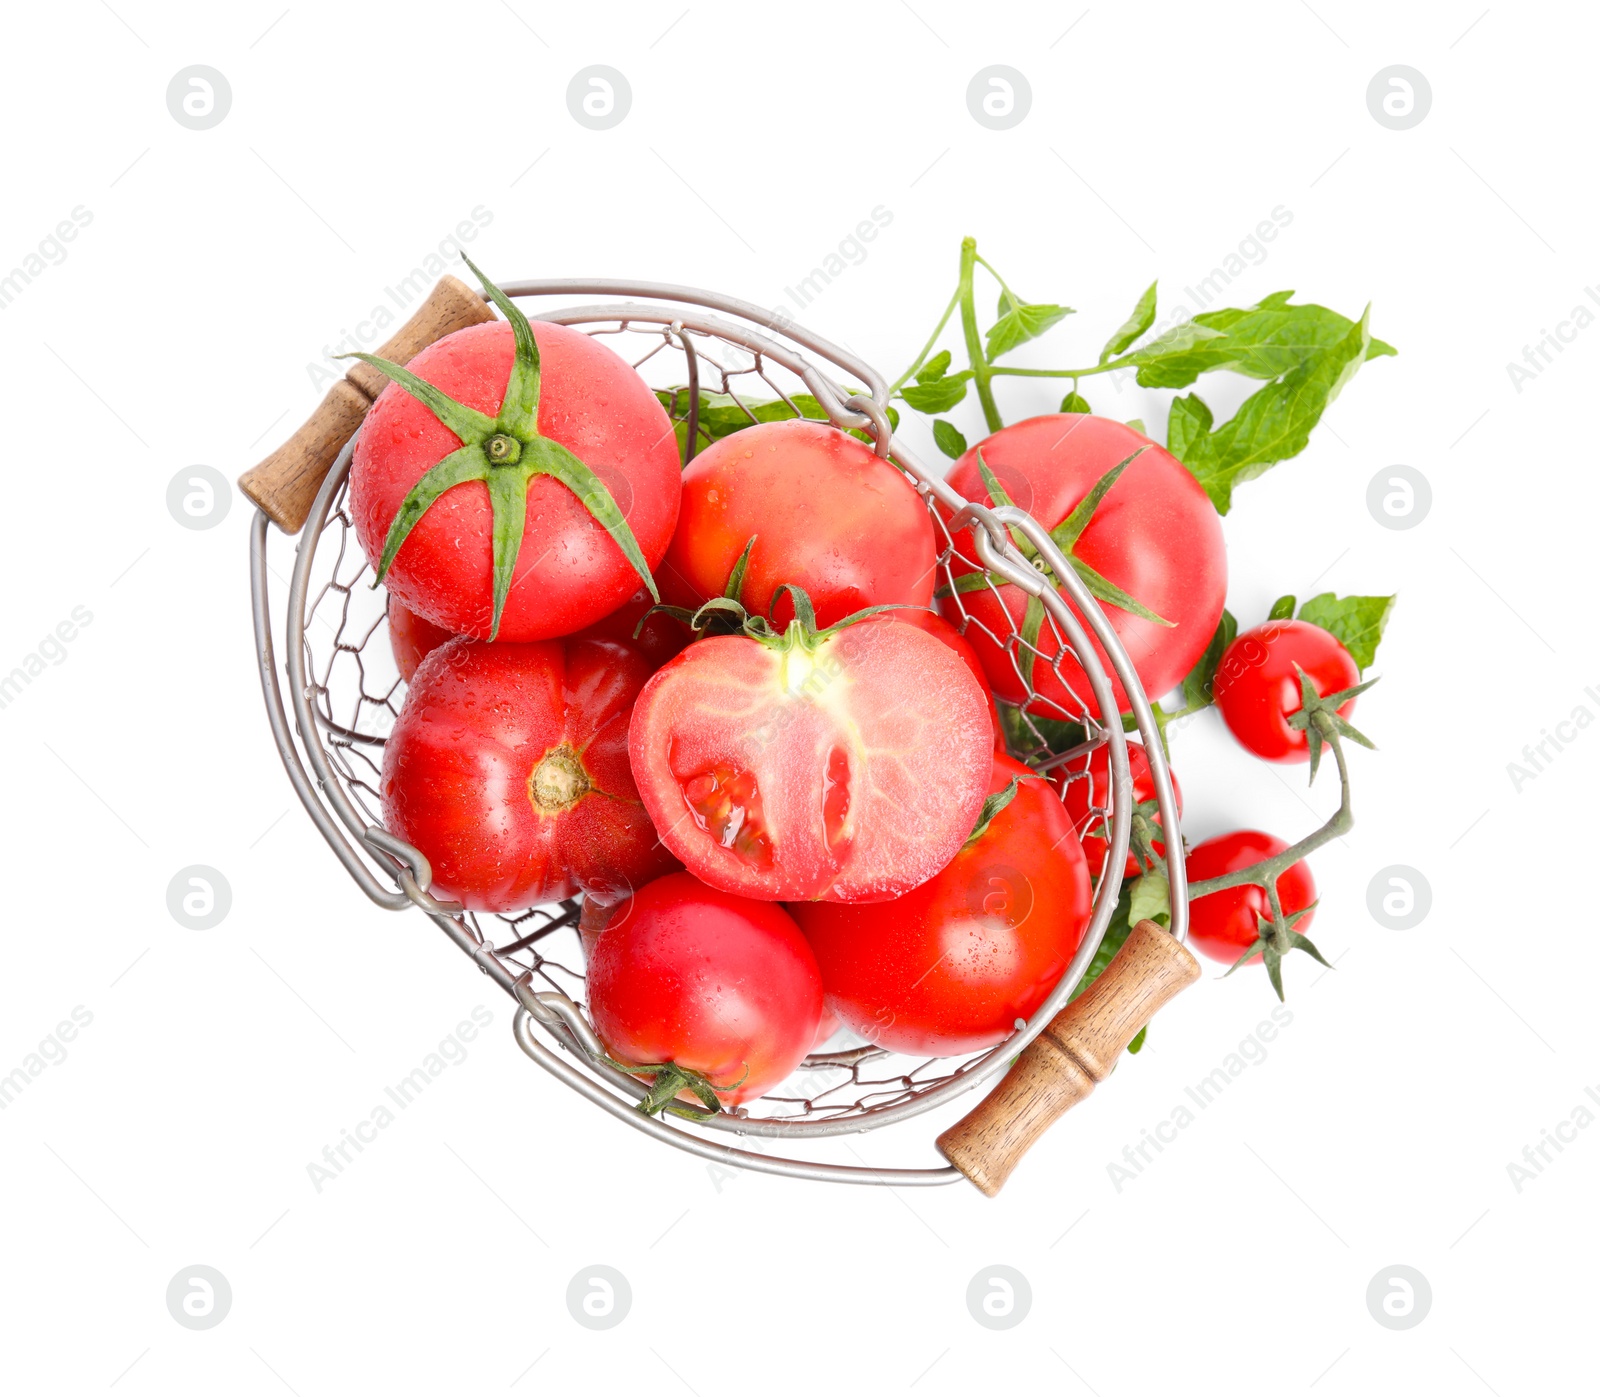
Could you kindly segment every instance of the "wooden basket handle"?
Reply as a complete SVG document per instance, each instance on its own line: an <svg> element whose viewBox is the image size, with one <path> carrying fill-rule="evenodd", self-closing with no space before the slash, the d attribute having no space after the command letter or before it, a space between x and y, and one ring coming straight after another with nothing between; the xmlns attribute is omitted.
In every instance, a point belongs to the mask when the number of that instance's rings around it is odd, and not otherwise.
<svg viewBox="0 0 1600 1397"><path fill-rule="evenodd" d="M333 463L389 380L369 365L357 360L342 380L336 382L306 422L284 444L238 478L241 491L286 533L295 535L304 524L316 495ZM495 318L486 301L457 278L446 275L435 285L417 311L375 353L403 366L424 348L452 332Z"/></svg>
<svg viewBox="0 0 1600 1397"><path fill-rule="evenodd" d="M1064 1008L1018 1058L1004 1078L973 1111L938 1137L937 1145L948 1160L988 1196L995 1196L1024 1154L1055 1121L1105 1079L1126 1047L1160 1007L1200 976L1200 967L1192 955L1155 922L1139 921L1104 972L1077 999Z"/></svg>

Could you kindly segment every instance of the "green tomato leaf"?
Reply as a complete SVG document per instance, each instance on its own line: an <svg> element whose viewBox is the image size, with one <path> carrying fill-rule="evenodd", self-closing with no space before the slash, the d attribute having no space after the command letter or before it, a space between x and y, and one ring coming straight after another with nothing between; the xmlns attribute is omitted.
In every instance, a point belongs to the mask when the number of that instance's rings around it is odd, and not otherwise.
<svg viewBox="0 0 1600 1397"><path fill-rule="evenodd" d="M990 362L1022 344L1042 334L1068 315L1074 313L1072 308L1048 303L1019 304L1004 313L987 332L985 354Z"/></svg>
<svg viewBox="0 0 1600 1397"><path fill-rule="evenodd" d="M1132 344L1148 331L1154 322L1157 302L1157 282L1152 282L1139 299L1132 313L1106 344L1101 352L1098 362L1102 364L1126 351Z"/></svg>
<svg viewBox="0 0 1600 1397"><path fill-rule="evenodd" d="M1087 970L1070 997L1075 1000L1107 967L1127 938L1132 926L1129 915L1133 885L1125 881L1120 888L1117 906L1108 924L1106 932Z"/></svg>
<svg viewBox="0 0 1600 1397"><path fill-rule="evenodd" d="M1143 419L1137 418L1127 420L1126 425L1143 435L1147 435L1145 425Z"/></svg>
<svg viewBox="0 0 1600 1397"><path fill-rule="evenodd" d="M1213 700L1214 679L1223 654L1238 634L1237 620L1224 608L1221 619L1204 653L1183 681L1183 691L1185 707L1192 710L1208 706Z"/></svg>
<svg viewBox="0 0 1600 1397"><path fill-rule="evenodd" d="M700 408L698 434L705 445L759 423L788 420L798 418L828 422L828 414L818 400L810 394L793 394L789 400L735 400L731 395L702 393L699 397ZM656 396L674 421L681 458L687 437L687 412L690 400L687 387L656 390ZM892 430L898 428L899 412L891 405L886 411ZM849 434L871 445L870 434L852 430Z"/></svg>
<svg viewBox="0 0 1600 1397"><path fill-rule="evenodd" d="M1201 373L1225 369L1259 379L1278 379L1316 355L1334 349L1349 335L1353 322L1334 311L1314 304L1289 305L1290 292L1279 292L1248 309L1228 309L1203 313L1140 349L1130 358L1139 368L1137 380L1142 387L1186 388ZM1191 327L1203 336L1186 343L1182 332ZM1393 353L1392 348L1379 341L1380 353Z"/></svg>
<svg viewBox="0 0 1600 1397"><path fill-rule="evenodd" d="M965 453L968 444L962 433L946 420L936 419L933 424L933 434L936 444L943 454L951 459L956 459Z"/></svg>
<svg viewBox="0 0 1600 1397"><path fill-rule="evenodd" d="M1285 595L1275 601L1269 611L1267 620L1280 620L1293 618L1297 599L1292 595Z"/></svg>
<svg viewBox="0 0 1600 1397"><path fill-rule="evenodd" d="M1377 649L1396 600L1395 596L1352 596L1338 599L1331 591L1313 597L1300 607L1298 618L1329 631L1347 648L1362 672L1374 663Z"/></svg>
<svg viewBox="0 0 1600 1397"><path fill-rule="evenodd" d="M1298 454L1308 443L1310 431L1364 361L1370 341L1367 312L1334 346L1309 354L1285 374L1253 394L1225 424L1209 433L1198 431L1203 407L1193 395L1175 402L1169 426L1169 447L1198 479L1220 513L1228 513L1233 487L1262 474L1275 463Z"/></svg>
<svg viewBox="0 0 1600 1397"><path fill-rule="evenodd" d="M963 370L956 374L937 378L925 383L903 386L900 396L914 409L931 415L947 412L963 400L967 391L967 382L972 376L971 370Z"/></svg>
<svg viewBox="0 0 1600 1397"><path fill-rule="evenodd" d="M1130 896L1129 915L1130 924L1136 925L1140 920L1151 919L1165 926L1170 919L1170 889L1167 877L1159 871L1153 869L1144 873L1133 883Z"/></svg>
<svg viewBox="0 0 1600 1397"><path fill-rule="evenodd" d="M1086 399L1075 391L1071 391L1063 399L1058 410L1063 413L1075 413L1086 414L1091 413L1092 409Z"/></svg>
<svg viewBox="0 0 1600 1397"><path fill-rule="evenodd" d="M1128 1045L1127 1052L1131 1055L1137 1054L1145 1044L1148 1031L1148 1024L1135 1035Z"/></svg>
<svg viewBox="0 0 1600 1397"><path fill-rule="evenodd" d="M951 351L943 350L925 363L915 376L919 384L927 384L945 376L951 362Z"/></svg>

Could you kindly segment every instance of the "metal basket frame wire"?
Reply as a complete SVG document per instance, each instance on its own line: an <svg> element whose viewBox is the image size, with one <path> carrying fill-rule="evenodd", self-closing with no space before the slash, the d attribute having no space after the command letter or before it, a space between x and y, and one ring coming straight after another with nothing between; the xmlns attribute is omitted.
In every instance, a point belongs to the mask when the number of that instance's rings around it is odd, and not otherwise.
<svg viewBox="0 0 1600 1397"><path fill-rule="evenodd" d="M1093 959L1116 907L1130 837L1131 777L1122 723L1096 723L1091 715L1117 713L1111 682L1090 635L1121 683L1145 746L1168 847L1182 847L1175 797L1149 700L1111 624L1043 526L1019 506L987 507L965 499L893 436L888 418L889 388L881 376L849 351L745 301L693 288L621 281L564 279L506 283L502 290L516 298L616 295L628 301L552 308L533 317L602 334L644 333L661 339L634 367L672 345L684 355L687 403L681 416L689 456L702 444L701 399L707 375L753 419L734 382L752 373L798 416L804 415L768 369L774 363L800 382L837 427L868 433L878 453L905 473L931 509L947 544L940 561L947 580L956 537L969 527L976 558L961 557L1041 599L1061 656L1075 657L1092 689L1088 699L1073 694L1090 740L1044 764L1051 767L1102 743L1107 749L1111 785L1104 805L1090 801L1107 825L1108 850L1090 918L1077 952L1050 995L1005 1041L954 1066L940 1058L880 1079L862 1075L891 1056L872 1045L811 1055L801 1067L809 1075L845 1074L842 1082L810 1096L786 1097L782 1087L761 1101L800 1108L800 1115L760 1117L743 1107L681 1128L634 1109L646 1085L609 1064L578 1002L561 987L582 977L536 949L547 937L576 925L575 901L500 919L514 935L497 943L485 936L475 916L430 895L431 869L423 853L388 833L360 800L377 795L352 765L357 746L381 746L384 736L360 730L362 703L382 705L392 717L398 682L384 695L367 695L360 650L381 628L381 615L351 642L342 639L353 591L366 566L341 583L337 571L351 540L343 505L354 439L346 445L323 484L299 540L282 623L290 707L285 709L270 605L268 519L258 512L251 533L252 603L260 675L273 738L300 801L351 877L375 904L393 911L415 905L517 1003L513 1034L525 1053L566 1085L645 1134L710 1161L788 1177L901 1186L950 1184L963 1176L953 1168L880 1168L780 1157L715 1140L716 1133L787 1141L858 1133L911 1119L991 1081L1058 1014ZM344 596L334 648L320 677L312 667L307 623L330 592ZM342 653L352 656L361 675L354 724L342 725L332 711L331 669ZM1187 893L1181 859L1170 866L1170 931L1180 942L1187 935ZM341 530L328 581L314 591L313 573L331 519ZM1026 537L1072 603L1015 547L1012 530ZM823 373L801 350L824 360L867 391L851 392ZM750 356L751 363L728 365L728 349Z"/></svg>

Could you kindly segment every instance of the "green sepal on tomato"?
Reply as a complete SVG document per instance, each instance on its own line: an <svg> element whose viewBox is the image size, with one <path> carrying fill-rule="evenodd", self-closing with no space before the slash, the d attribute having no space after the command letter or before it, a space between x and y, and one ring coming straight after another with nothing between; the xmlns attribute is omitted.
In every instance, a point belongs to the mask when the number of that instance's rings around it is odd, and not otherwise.
<svg viewBox="0 0 1600 1397"><path fill-rule="evenodd" d="M948 479L966 498L1022 507L1050 531L1104 609L1148 693L1161 694L1178 685L1204 652L1222 614L1227 574L1220 520L1200 484L1171 454L1125 424L1088 414L1068 413L1031 418L998 431L960 458ZM1012 584L983 575L969 531L959 536L952 564L953 594L941 596L940 611L957 623L969 616L979 624L965 631L1000 700L1021 705L1037 695L1040 712L1075 714L1093 702L1086 676L1074 657L1059 644L1040 603ZM1014 632L1029 644L1003 647L988 637ZM1128 697L1113 675L1115 702L1125 709Z"/></svg>
<svg viewBox="0 0 1600 1397"><path fill-rule="evenodd" d="M351 462L351 510L358 538L380 581L407 607L437 627L476 638L523 642L572 633L615 611L641 585L658 597L651 569L662 559L676 523L680 489L678 456L671 421L634 369L600 341L572 328L529 320L473 266L489 297L507 318L451 333L420 352L404 367L365 353L354 355L392 379L365 418Z"/></svg>

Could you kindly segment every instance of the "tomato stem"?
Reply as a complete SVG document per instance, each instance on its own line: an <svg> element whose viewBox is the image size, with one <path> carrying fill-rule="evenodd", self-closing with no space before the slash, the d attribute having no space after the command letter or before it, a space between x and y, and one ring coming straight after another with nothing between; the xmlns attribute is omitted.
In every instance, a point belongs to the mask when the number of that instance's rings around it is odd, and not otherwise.
<svg viewBox="0 0 1600 1397"><path fill-rule="evenodd" d="M961 292L959 283L934 330L910 366L890 387L889 396L891 400L922 367L945 328L950 318L960 303Z"/></svg>
<svg viewBox="0 0 1600 1397"><path fill-rule="evenodd" d="M1339 809L1323 826L1278 854L1241 869L1189 884L1190 900L1212 893L1247 884L1263 887L1275 901L1277 879L1297 862L1337 838L1341 838L1354 827L1348 769L1341 736L1330 715L1322 710L1312 714L1311 720L1332 752L1339 773L1341 796ZM1275 921L1281 921L1281 914L1275 914Z"/></svg>
<svg viewBox="0 0 1600 1397"><path fill-rule="evenodd" d="M958 289L964 341L976 391L983 410L988 430L993 434L1005 425L993 395L990 379L995 371L985 355L979 333L974 295L974 270L977 259L975 239L968 237L962 243Z"/></svg>

